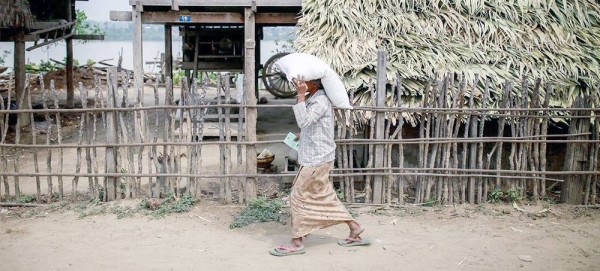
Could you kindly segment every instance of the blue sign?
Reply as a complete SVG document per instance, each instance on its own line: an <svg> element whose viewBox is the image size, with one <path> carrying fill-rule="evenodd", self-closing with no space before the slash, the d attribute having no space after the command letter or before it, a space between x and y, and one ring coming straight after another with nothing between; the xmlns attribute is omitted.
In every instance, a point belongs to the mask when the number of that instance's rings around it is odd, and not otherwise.
<svg viewBox="0 0 600 271"><path fill-rule="evenodd" d="M182 22L191 22L191 16L189 15L180 15L179 18L179 20L177 21Z"/></svg>

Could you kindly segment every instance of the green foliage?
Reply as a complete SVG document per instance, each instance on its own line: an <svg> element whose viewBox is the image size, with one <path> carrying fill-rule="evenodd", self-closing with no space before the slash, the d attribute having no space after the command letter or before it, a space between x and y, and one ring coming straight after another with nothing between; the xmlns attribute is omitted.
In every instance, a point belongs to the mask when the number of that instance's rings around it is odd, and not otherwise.
<svg viewBox="0 0 600 271"><path fill-rule="evenodd" d="M8 57L8 56L10 52L11 51L6 50L1 53L3 54L0 54L0 65L6 64L5 63L5 58Z"/></svg>
<svg viewBox="0 0 600 271"><path fill-rule="evenodd" d="M19 203L30 203L34 201L35 201L35 196L31 195L23 195L16 201Z"/></svg>
<svg viewBox="0 0 600 271"><path fill-rule="evenodd" d="M179 198L177 198L171 193L166 196L161 202L159 208L155 210L150 210L146 201L149 199L143 198L138 207L140 209L146 209L146 214L151 215L155 218L163 218L172 213L188 212L191 208L197 201L191 194L187 193L183 195Z"/></svg>
<svg viewBox="0 0 600 271"><path fill-rule="evenodd" d="M236 228L240 228L248 225L252 223L264 222L271 221L277 221L285 225L285 215L282 210L283 201L276 199L269 200L268 198L264 197L260 197L250 201L240 212L240 214L230 225L230 229Z"/></svg>
<svg viewBox="0 0 600 271"><path fill-rule="evenodd" d="M56 70L60 68L58 65L52 62L48 61L41 60L39 64L29 63L25 64L25 66L26 72L30 73L34 73L42 71L47 72Z"/></svg>
<svg viewBox="0 0 600 271"><path fill-rule="evenodd" d="M504 195L502 191L499 189L498 188L491 190L489 193L488 202L491 203L495 204L499 203L502 199Z"/></svg>
<svg viewBox="0 0 600 271"><path fill-rule="evenodd" d="M172 80L174 85L176 85L180 84L182 79L185 75L185 71L180 69L178 69L173 71L173 76Z"/></svg>
<svg viewBox="0 0 600 271"><path fill-rule="evenodd" d="M101 35L106 34L100 28L98 24L92 25L91 24L87 22L87 16L84 11L80 10L76 10L76 22L73 31L76 34L84 34Z"/></svg>
<svg viewBox="0 0 600 271"><path fill-rule="evenodd" d="M341 189L337 189L336 191L336 195L339 200L343 202L344 200L345 202L345 196L342 190Z"/></svg>
<svg viewBox="0 0 600 271"><path fill-rule="evenodd" d="M522 200L522 196L521 191L520 189L510 188L512 189L508 189L507 192L508 197L511 202L517 202L521 200Z"/></svg>

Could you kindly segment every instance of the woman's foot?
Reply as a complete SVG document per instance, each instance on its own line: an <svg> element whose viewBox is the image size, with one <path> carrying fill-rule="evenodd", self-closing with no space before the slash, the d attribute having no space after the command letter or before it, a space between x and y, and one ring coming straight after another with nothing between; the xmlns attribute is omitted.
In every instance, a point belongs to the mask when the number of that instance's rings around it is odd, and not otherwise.
<svg viewBox="0 0 600 271"><path fill-rule="evenodd" d="M285 256L290 255L301 254L305 253L304 248L305 248L302 242L302 238L293 238L289 244L280 245L280 246L274 248L269 252L273 255L278 256Z"/></svg>
<svg viewBox="0 0 600 271"><path fill-rule="evenodd" d="M347 223L350 229L350 233L348 238L344 239L338 240L338 244L341 246L351 246L366 245L370 244L371 240L368 238L364 239L359 236L364 232L365 228L364 226L355 221L349 221Z"/></svg>
<svg viewBox="0 0 600 271"><path fill-rule="evenodd" d="M349 234L348 239L356 239L360 237L360 233L361 234L364 232L365 228L364 226L355 221L354 221L347 222L347 223L350 229L350 233Z"/></svg>

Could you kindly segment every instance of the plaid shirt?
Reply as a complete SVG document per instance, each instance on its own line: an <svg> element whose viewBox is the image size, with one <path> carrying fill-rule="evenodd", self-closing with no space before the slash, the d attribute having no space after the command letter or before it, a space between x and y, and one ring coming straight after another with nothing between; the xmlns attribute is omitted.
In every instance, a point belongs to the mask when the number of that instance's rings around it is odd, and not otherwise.
<svg viewBox="0 0 600 271"><path fill-rule="evenodd" d="M293 106L293 110L295 115L296 121L301 130L300 137L300 142L298 152L298 163L303 166L314 167L334 160L336 145L334 142L334 126L333 111L331 103L329 99L325 94L323 90L318 90L314 95L304 102L299 103Z"/></svg>

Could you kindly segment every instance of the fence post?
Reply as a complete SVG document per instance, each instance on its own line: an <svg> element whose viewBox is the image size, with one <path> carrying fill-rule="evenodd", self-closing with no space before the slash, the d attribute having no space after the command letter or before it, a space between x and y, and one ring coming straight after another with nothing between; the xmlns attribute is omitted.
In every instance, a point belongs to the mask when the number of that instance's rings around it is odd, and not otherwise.
<svg viewBox="0 0 600 271"><path fill-rule="evenodd" d="M107 95L107 109L113 109L116 105L116 94L118 86L117 67L108 67L107 70L108 74ZM108 144L117 144L117 138L116 115L114 111L106 111L106 140ZM117 152L116 147L106 147L106 173L117 173L117 163L116 156ZM117 177L113 176L106 176L105 186L106 197L107 201L115 200L115 188Z"/></svg>
<svg viewBox="0 0 600 271"><path fill-rule="evenodd" d="M246 95L246 105L251 106L255 106L257 103L257 99L255 91L255 30L255 14L252 8L246 6L245 11L245 51L244 73L244 91ZM256 133L257 111L256 107L247 107L246 112L246 140L253 143L257 138ZM246 174L257 174L256 161L257 154L256 145L247 145L246 150ZM246 177L245 194L246 201L256 197L256 177Z"/></svg>
<svg viewBox="0 0 600 271"><path fill-rule="evenodd" d="M386 89L387 78L386 73L386 51L378 51L377 74L377 81L376 104L377 108L385 107ZM373 191L373 203L378 204L383 204L383 175L378 175L374 176ZM383 140L385 136L385 112L377 112L375 119L375 136L376 140ZM377 168L382 168L384 161L384 146L380 143L375 146L374 167Z"/></svg>

